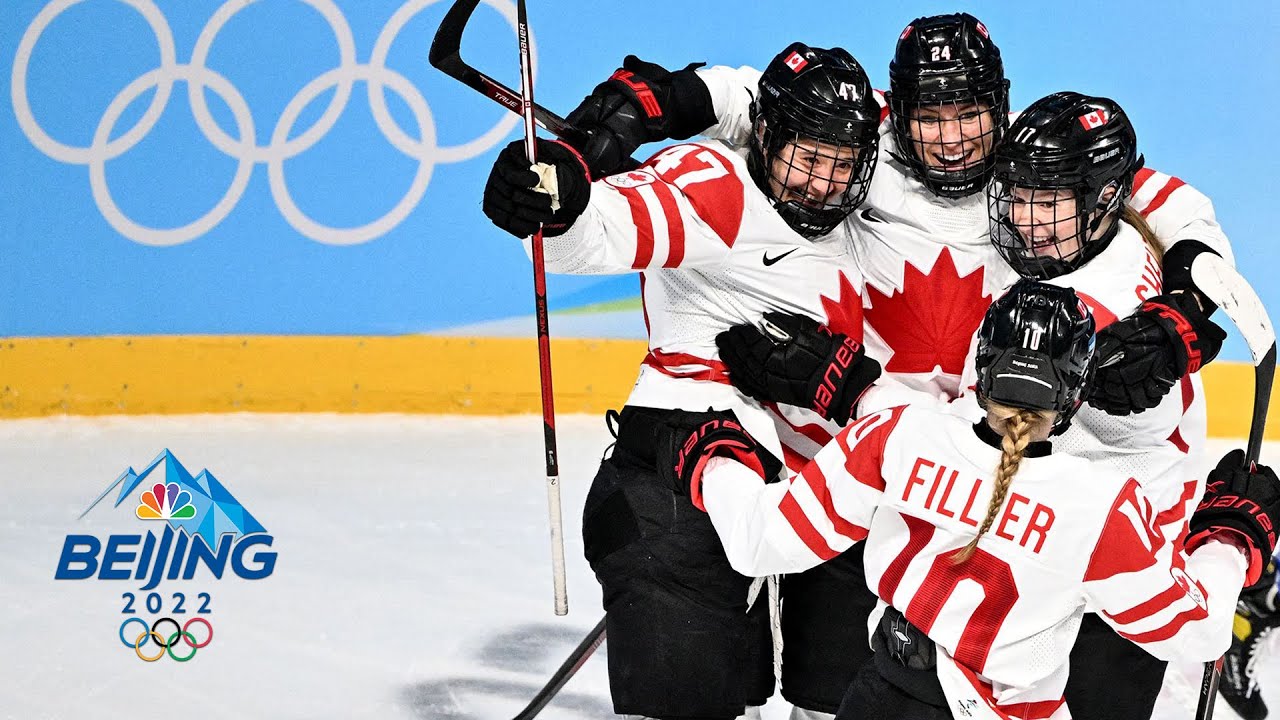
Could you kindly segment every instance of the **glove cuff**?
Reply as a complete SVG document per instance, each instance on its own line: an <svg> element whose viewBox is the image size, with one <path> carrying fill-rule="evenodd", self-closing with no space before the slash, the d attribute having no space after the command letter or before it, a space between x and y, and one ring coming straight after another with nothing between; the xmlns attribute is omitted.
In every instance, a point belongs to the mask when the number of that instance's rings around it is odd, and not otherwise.
<svg viewBox="0 0 1280 720"><path fill-rule="evenodd" d="M684 140L699 134L718 123L711 95L706 85L697 75L696 68L703 66L703 63L696 63L672 74L669 107L670 116L668 130L671 139Z"/></svg>
<svg viewBox="0 0 1280 720"><path fill-rule="evenodd" d="M1233 546L1240 550L1248 563L1244 585L1246 587L1257 583L1267 566L1269 558L1264 557L1249 534L1233 527L1221 526L1211 526L1189 534L1185 542L1185 550L1189 555L1209 540L1216 540Z"/></svg>
<svg viewBox="0 0 1280 720"><path fill-rule="evenodd" d="M1141 305L1141 310L1158 316L1164 320L1160 326L1173 341L1181 346L1184 351L1178 358L1178 366L1173 368L1178 376L1198 372L1203 365L1212 361L1220 349L1226 333L1203 314L1192 296L1185 294L1163 294L1149 299Z"/></svg>

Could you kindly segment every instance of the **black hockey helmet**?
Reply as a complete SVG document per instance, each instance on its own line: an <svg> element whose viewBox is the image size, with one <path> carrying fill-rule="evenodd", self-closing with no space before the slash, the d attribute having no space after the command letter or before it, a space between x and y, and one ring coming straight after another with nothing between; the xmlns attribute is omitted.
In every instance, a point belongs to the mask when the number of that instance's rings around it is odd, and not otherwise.
<svg viewBox="0 0 1280 720"><path fill-rule="evenodd" d="M966 197L982 190L990 176L993 150L1002 138L1008 124L1008 86L999 49L991 39L987 28L972 15L962 13L916 18L901 34L889 68L890 88L887 98L897 151L893 157L904 164L932 193L949 198Z"/></svg>
<svg viewBox="0 0 1280 720"><path fill-rule="evenodd" d="M1056 435L1065 429L1087 394L1087 388L1092 379L1095 323L1089 310L1072 289L1023 279L990 306L980 327L975 362L977 377L976 391L981 404L991 401L1016 408L1056 411L1058 415L1052 431Z"/></svg>
<svg viewBox="0 0 1280 720"><path fill-rule="evenodd" d="M875 166L878 144L879 109L866 73L846 50L813 48L794 42L776 56L763 73L751 110L753 124L748 167L757 186L775 202L775 209L793 230L809 239L825 235L839 225L863 201ZM809 196L815 182L839 190L819 199Z"/></svg>
<svg viewBox="0 0 1280 720"><path fill-rule="evenodd" d="M1061 91L1036 101L1019 116L995 154L994 180L987 192L992 241L1009 263L1021 276L1048 279L1073 271L1104 250L1118 230L1121 210L1131 191L1136 173L1143 165L1134 129L1123 109L1111 99ZM1059 222L1069 221L1072 232L1064 237ZM1054 199L1074 198L1074 202L1049 204ZM1064 216L1064 205L1073 210Z"/></svg>

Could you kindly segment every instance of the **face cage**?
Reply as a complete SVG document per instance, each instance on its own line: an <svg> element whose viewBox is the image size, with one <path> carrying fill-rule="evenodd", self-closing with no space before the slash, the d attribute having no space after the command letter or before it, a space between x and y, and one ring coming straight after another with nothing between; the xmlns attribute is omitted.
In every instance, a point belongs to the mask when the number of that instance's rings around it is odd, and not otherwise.
<svg viewBox="0 0 1280 720"><path fill-rule="evenodd" d="M895 139L901 159L906 162L917 179L936 195L953 199L966 197L982 190L988 181L995 162L994 152L1008 125L1008 105L1007 92L1001 89L945 101L910 101L890 96L890 108ZM958 154L964 163L954 168L930 165L928 161L931 156L944 158ZM950 119L937 122L930 122L920 119L924 111L936 111L936 117ZM991 108L989 113L980 112L981 108Z"/></svg>
<svg viewBox="0 0 1280 720"><path fill-rule="evenodd" d="M989 225L991 241L1010 266L1022 277L1043 280L1051 279L1072 272L1093 257L1111 237L1115 225L1101 238L1097 232L1105 218L1119 209L1124 192L1120 187L1108 205L1095 213L1100 207L1097 199L1105 189L1094 195L1092 201L1080 202L1080 192L1063 188L1024 188L1034 191L1029 200L1014 198L1013 187L1022 187L1006 181L996 180L987 189ZM1052 198L1055 191L1071 192L1071 198L1067 199L1074 212L1064 212L1063 201L1042 199L1042 192Z"/></svg>
<svg viewBox="0 0 1280 720"><path fill-rule="evenodd" d="M796 131L772 130L769 123L762 118L757 127L762 129L753 134L753 152L759 154L762 167L761 187L775 203L775 209L793 230L809 240L828 234L843 222L865 199L877 156L878 134L873 134L870 141L860 145L844 140L810 138ZM840 155L840 150L851 149L853 157ZM815 192L826 192L825 197L813 197Z"/></svg>

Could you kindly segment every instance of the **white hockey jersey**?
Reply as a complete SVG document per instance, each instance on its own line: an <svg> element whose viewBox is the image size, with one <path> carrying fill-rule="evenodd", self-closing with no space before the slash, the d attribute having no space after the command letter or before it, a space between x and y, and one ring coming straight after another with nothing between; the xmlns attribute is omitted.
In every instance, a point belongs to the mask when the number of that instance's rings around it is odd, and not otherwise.
<svg viewBox="0 0 1280 720"><path fill-rule="evenodd" d="M867 586L932 638L939 648L939 677L957 718L1069 718L1063 699L1070 653L1086 606L1096 608L1118 632L1162 659L1212 660L1227 650L1235 602L1247 567L1242 553L1227 544L1207 543L1188 557L1178 539L1160 533L1154 508L1135 480L1083 459L1031 445L992 526L970 560L956 565L949 555L972 540L986 513L1001 452L959 413L920 407L898 407L865 416L846 428L798 474L783 482L764 485L752 469L726 458L710 459L703 476L703 500L734 568L748 576L803 571L864 540ZM869 620L873 630L882 613L878 610Z"/></svg>
<svg viewBox="0 0 1280 720"><path fill-rule="evenodd" d="M744 152L715 141L676 145L659 152L641 167L594 182L589 207L563 236L545 239L545 258L549 272L581 274L639 273L650 348L627 404L694 411L733 410L746 428L789 466L798 469L840 429L807 409L771 404L765 407L730 387L714 341L717 334L737 324L758 322L767 310L806 314L857 340L862 341L862 279L853 256L846 225L815 241L798 236L781 218L749 176Z"/></svg>
<svg viewBox="0 0 1280 720"><path fill-rule="evenodd" d="M895 159L896 145L888 122L882 122L879 161L864 205L846 223L854 237L853 254L866 282L863 294L867 352L885 367L886 387L911 389L944 401L972 390L972 353L975 333L990 302L1019 279L990 242L985 193L953 200L936 196L915 179L907 167ZM1189 472L1204 442L1206 427L1204 393L1198 376L1185 377L1157 408L1119 419L1086 405L1058 444L1067 451L1113 464L1118 472L1138 478L1170 524L1182 521L1204 489ZM1133 229L1124 224L1108 249L1080 269L1050 282L1075 288L1092 310L1100 328L1129 315L1147 298L1162 292L1162 270ZM1216 221L1210 200L1180 179L1145 168L1139 171L1128 203L1152 226L1165 250L1182 239L1199 239L1232 261L1230 245ZM697 71L711 93L719 122L708 133L742 143L751 131L747 108L760 71L719 66ZM909 395L872 392L861 404L865 412L907 402Z"/></svg>
<svg viewBox="0 0 1280 720"><path fill-rule="evenodd" d="M961 378L967 351L988 305L1007 286L1008 266L989 240L988 212L984 192L953 200L934 195L911 175L909 168L892 157L898 152L890 124L882 121L879 159L865 202L847 222L855 238L853 253L867 283L863 296L867 353L881 362L887 374L907 386L943 398L954 398L962 391ZM1181 239L1199 239L1232 261L1230 245L1217 222L1209 199L1177 178L1144 168L1138 173L1129 204L1147 219L1166 249ZM700 78L708 88L719 123L706 134L736 144L745 143L750 133L749 105L761 75L757 69L719 66L697 70Z"/></svg>

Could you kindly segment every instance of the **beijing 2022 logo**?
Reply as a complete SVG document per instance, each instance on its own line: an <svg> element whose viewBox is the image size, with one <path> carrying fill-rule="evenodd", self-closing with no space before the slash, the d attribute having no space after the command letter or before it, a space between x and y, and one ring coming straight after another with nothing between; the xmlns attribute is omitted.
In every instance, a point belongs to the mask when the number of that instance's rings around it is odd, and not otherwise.
<svg viewBox="0 0 1280 720"><path fill-rule="evenodd" d="M142 580L139 590L147 594L123 593L122 621L117 632L120 642L144 662L156 662L167 655L177 662L187 662L213 641L213 598L210 592L189 593L183 592L163 593L156 591L162 580L195 580L201 565L212 579L221 580L228 567L239 579L258 580L273 574L278 554L271 548L274 538L208 469L193 477L167 448L139 473L130 466L80 514L81 519L119 486L114 508L124 505L132 516L143 523L145 534L112 534L104 538L86 534L67 534L58 562L55 580Z"/></svg>

